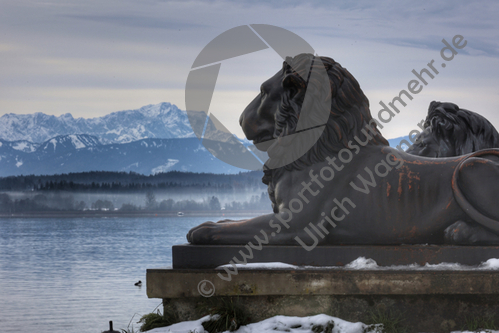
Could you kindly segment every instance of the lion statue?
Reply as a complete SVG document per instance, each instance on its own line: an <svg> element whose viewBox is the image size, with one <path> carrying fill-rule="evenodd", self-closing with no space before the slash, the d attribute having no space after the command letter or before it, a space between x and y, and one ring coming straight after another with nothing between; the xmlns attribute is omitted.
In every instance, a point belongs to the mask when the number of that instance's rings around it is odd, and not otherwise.
<svg viewBox="0 0 499 333"><path fill-rule="evenodd" d="M445 103L433 101L430 104L424 125L425 131L419 136L414 144L405 151L408 153L414 155L430 157L449 157L462 155L489 148L499 148L499 134L493 125L486 119L482 116L474 112L464 109L460 109L456 104L450 103Z"/></svg>
<svg viewBox="0 0 499 333"><path fill-rule="evenodd" d="M368 100L354 77L338 63L327 57L317 57L311 54L302 54L285 60L282 69L261 85L261 92L245 109L240 118L240 123L245 134L259 149L271 152L278 148L283 137L295 134L304 101L304 93L309 85L321 84L308 79L303 73L311 72L314 66L324 66L329 80L325 87L329 93L331 108L323 131L313 147L293 162L278 168L264 168L263 182L268 185L268 190L273 206L274 213L239 221L206 222L190 230L186 237L191 244L246 245L257 248L263 245L300 245L310 252L316 245L365 244L387 245L406 244L499 244L499 207L493 203L499 195L499 150L489 149L462 156L440 159L411 155L390 147L378 129L380 124L371 116ZM269 140L274 140L272 145L266 144Z"/></svg>

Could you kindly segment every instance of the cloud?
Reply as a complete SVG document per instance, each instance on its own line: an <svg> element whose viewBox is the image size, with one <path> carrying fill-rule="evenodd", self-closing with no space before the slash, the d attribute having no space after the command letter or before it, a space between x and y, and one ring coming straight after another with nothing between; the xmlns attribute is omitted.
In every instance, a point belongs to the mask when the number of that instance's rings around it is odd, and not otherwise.
<svg viewBox="0 0 499 333"><path fill-rule="evenodd" d="M196 56L207 43L222 32L239 25L258 23L271 24L291 30L309 42L319 54L332 57L350 70L359 81L374 106L383 98L392 97L407 85L412 69L420 69L433 59L438 60L443 38L450 41L455 34L462 34L469 43L430 86L420 95L411 110L387 127L388 133L399 133L404 126L423 114L432 98L449 101L457 100L472 110L475 103L489 117L495 119L495 111L486 105L498 105L498 95L490 92L498 84L499 4L491 0L478 4L465 0L436 2L432 1L314 1L305 3L301 0L211 1L136 1L130 0L44 1L19 0L3 3L0 18L2 41L0 45L0 113L42 111L54 114L70 112L75 116L98 115L121 109L137 108L142 105L166 101L183 107L185 81ZM281 60L272 53L258 52L251 56L224 62L213 103L231 123L243 109L253 90L257 94L259 84L279 70Z"/></svg>
<svg viewBox="0 0 499 333"><path fill-rule="evenodd" d="M111 24L137 28L147 28L171 30L190 29L203 29L207 27L207 25L203 25L192 22L185 22L157 17L130 15L78 15L74 14L72 15L60 15L65 18L110 24Z"/></svg>

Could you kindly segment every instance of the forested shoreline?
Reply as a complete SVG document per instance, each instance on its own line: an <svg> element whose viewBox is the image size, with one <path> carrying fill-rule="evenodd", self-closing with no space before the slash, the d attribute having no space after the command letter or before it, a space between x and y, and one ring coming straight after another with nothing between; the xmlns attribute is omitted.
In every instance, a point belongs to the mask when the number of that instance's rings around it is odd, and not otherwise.
<svg viewBox="0 0 499 333"><path fill-rule="evenodd" d="M220 174L202 173L182 172L174 171L147 176L133 172L114 172L94 171L89 172L49 175L35 175L0 177L0 191L24 191L31 190L52 191L56 190L73 191L144 191L160 189L178 189L182 188L195 189L247 189L252 188L267 189L261 180L264 172L254 171L236 174Z"/></svg>
<svg viewBox="0 0 499 333"><path fill-rule="evenodd" d="M95 211L133 212L138 213L192 211L259 211L271 208L265 185L261 183L261 172L251 172L232 175L205 174L173 172L147 176L134 173L116 172L89 172L84 173L43 176L21 176L0 178L0 213L7 214L34 212Z"/></svg>

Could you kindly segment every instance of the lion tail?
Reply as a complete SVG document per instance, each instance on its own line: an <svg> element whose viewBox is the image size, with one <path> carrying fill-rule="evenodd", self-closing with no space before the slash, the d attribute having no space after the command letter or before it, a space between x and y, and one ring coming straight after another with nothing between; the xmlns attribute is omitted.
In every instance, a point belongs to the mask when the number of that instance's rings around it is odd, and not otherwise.
<svg viewBox="0 0 499 333"><path fill-rule="evenodd" d="M455 169L452 178L452 187L454 196L458 204L471 219L497 234L499 234L499 207L496 203L499 196L499 164L499 149L485 149L473 153L463 158Z"/></svg>

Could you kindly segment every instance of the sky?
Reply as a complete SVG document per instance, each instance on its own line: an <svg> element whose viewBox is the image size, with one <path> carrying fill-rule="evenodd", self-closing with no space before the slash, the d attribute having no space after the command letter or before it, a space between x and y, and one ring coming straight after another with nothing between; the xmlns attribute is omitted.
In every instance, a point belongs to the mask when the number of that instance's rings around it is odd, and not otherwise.
<svg viewBox="0 0 499 333"><path fill-rule="evenodd" d="M439 72L381 131L387 139L408 135L426 115L429 103L434 100L450 102L484 115L499 129L499 93L499 2L491 1L309 1L230 1L78 0L54 1L0 0L0 116L7 113L25 114L41 112L58 116L66 113L85 118L99 117L115 111L135 109L145 105L169 102L185 110L184 88L191 66L199 53L213 38L233 27L251 24L269 24L284 28L300 36L314 48L317 54L331 57L352 73L370 101L372 115L376 115L381 108L380 101L389 102L414 79L413 69L421 70L433 59ZM223 61L210 109L230 131L243 138L237 119L245 107L258 93L260 84L281 68L283 60L271 49ZM440 51L444 46L442 38L451 43L455 35L463 35L467 45L442 69Z"/></svg>

